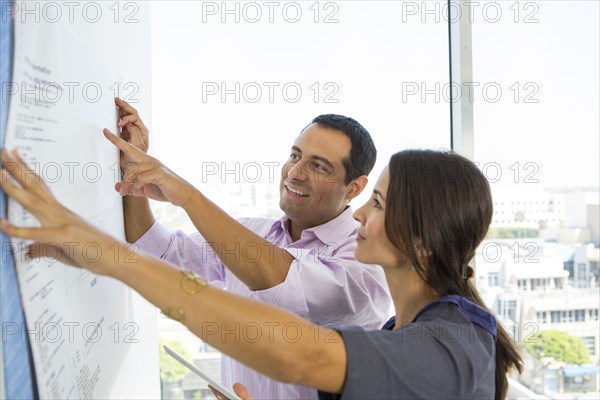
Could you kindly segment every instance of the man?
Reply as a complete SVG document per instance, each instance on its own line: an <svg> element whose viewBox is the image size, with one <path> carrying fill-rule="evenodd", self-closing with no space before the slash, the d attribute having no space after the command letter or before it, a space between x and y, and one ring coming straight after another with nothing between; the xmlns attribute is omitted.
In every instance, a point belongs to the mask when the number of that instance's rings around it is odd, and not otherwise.
<svg viewBox="0 0 600 400"><path fill-rule="evenodd" d="M148 132L135 109L122 100L117 99L123 138L142 151L130 152L135 156L120 158L125 178L115 187L125 198L124 203L127 240L152 255L199 274L212 285L223 287L230 292L285 308L317 324L330 326L357 325L369 329L379 329L387 317L391 299L381 267L361 264L354 259L356 226L348 203L362 192L367 183L367 176L375 163L376 151L369 133L354 119L337 115L323 115L316 118L297 137L282 171L280 183L280 206L286 215L280 220L253 218L236 221L212 203L190 184L176 175L158 161L144 153L148 148ZM257 399L317 399L316 390L301 386L278 383L224 356L222 362L222 380L224 385L231 388L234 382L243 382ZM171 233L155 221L149 206L148 198L167 201L184 209L200 233L188 236L181 232ZM235 335L250 334L252 321L242 321L239 327L207 327L226 340L235 340ZM290 326L290 340L306 332L297 332ZM175 309L171 317L178 317Z"/></svg>

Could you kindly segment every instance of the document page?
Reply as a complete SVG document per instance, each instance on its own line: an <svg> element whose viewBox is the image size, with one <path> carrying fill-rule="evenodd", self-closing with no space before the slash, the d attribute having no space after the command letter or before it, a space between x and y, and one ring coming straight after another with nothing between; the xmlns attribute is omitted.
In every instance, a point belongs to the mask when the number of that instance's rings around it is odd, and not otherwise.
<svg viewBox="0 0 600 400"><path fill-rule="evenodd" d="M124 229L121 197L114 189L114 185L120 178L117 149L104 138L101 130L105 127L116 133L117 112L113 101L120 79L113 72L118 66L117 60L96 60L93 49L85 46L58 24L24 24L16 20L15 25L15 48L13 84L10 88L11 102L5 146L8 150L17 149L25 160L47 183L60 202L99 228L124 241ZM84 270L65 265L48 257L32 260L26 254L28 242L13 241L14 256L27 325L24 332L31 344L40 398L79 399L108 398L121 365L138 329L132 314L129 289L113 279L94 275ZM9 203L9 221L18 226L38 226L36 219L11 199ZM72 243L72 250L91 260L98 259L100 248L94 243Z"/></svg>

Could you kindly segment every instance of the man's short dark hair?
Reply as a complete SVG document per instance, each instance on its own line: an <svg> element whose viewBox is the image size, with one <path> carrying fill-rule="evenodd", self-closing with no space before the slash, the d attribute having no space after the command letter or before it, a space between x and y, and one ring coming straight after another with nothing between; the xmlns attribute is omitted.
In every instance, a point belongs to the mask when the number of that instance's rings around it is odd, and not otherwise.
<svg viewBox="0 0 600 400"><path fill-rule="evenodd" d="M345 182L346 185L356 178L363 175L367 175L371 172L376 160L377 152L373 141L368 131L358 122L352 118L340 115L332 114L325 114L315 117L312 122L320 126L337 130L345 134L351 140L351 148L349 157L344 158L342 161L346 173Z"/></svg>

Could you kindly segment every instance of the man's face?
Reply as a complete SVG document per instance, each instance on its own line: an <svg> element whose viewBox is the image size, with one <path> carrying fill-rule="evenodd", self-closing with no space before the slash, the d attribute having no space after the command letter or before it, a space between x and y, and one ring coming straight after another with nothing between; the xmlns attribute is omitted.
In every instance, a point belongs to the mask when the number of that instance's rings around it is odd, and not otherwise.
<svg viewBox="0 0 600 400"><path fill-rule="evenodd" d="M351 146L351 140L340 131L315 124L311 124L297 137L291 150L291 154L282 169L282 175L280 185L280 207L292 221L293 225L301 230L322 224L334 218L344 210L348 201L346 197L349 188L345 183L345 170L342 164L343 159L349 157Z"/></svg>

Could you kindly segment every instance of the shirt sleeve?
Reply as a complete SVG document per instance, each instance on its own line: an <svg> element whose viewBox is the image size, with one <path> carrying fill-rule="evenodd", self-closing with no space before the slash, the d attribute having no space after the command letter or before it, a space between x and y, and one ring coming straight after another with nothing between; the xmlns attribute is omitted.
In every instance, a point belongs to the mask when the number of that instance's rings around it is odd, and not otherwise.
<svg viewBox="0 0 600 400"><path fill-rule="evenodd" d="M212 248L199 233L189 235L179 230L175 232L171 232L158 222L155 222L152 226L135 244L143 251L155 257L173 264L179 268L193 271L202 277L210 284L217 287L224 287L224 281L225 277L224 266Z"/></svg>
<svg viewBox="0 0 600 400"><path fill-rule="evenodd" d="M340 330L347 353L347 367L345 383L341 399L404 399L493 398L494 394L493 378L495 369L494 343L480 343L480 336L472 334L474 327L470 324L454 324L450 327L444 324L432 323L423 324L413 323L395 331L365 331L357 327L351 327ZM320 398L336 398L323 393Z"/></svg>
<svg viewBox="0 0 600 400"><path fill-rule="evenodd" d="M319 325L333 327L356 325L369 329L379 329L387 319L391 303L389 292L383 271L381 267L363 264L356 261L353 254L348 258L348 255L324 256L317 254L312 250L289 248L287 250L294 258L284 282L271 288L254 292L257 299L288 309Z"/></svg>

